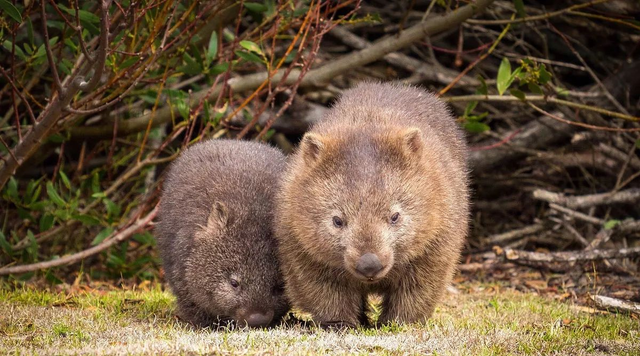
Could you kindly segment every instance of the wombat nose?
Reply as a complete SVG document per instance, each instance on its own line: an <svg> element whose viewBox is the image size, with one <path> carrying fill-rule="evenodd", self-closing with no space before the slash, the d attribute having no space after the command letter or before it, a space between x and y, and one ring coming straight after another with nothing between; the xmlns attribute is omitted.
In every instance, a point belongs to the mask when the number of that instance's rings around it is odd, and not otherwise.
<svg viewBox="0 0 640 356"><path fill-rule="evenodd" d="M366 253L360 257L356 265L356 271L368 278L374 277L375 275L383 269L383 266L376 254L370 253Z"/></svg>
<svg viewBox="0 0 640 356"><path fill-rule="evenodd" d="M271 323L273 316L273 311L269 311L271 312L263 313L253 313L249 315L249 316L245 318L246 325L250 327L260 327L267 326Z"/></svg>

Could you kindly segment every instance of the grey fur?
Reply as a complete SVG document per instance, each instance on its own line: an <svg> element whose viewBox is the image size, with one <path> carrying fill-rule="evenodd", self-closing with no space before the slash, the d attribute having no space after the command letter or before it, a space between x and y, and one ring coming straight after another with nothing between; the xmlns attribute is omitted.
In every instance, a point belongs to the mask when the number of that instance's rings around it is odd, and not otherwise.
<svg viewBox="0 0 640 356"><path fill-rule="evenodd" d="M166 279L177 298L178 312L181 318L198 326L207 326L231 319L242 324L253 315L263 315L260 325L270 320L277 321L290 309L283 293L282 277L278 268L276 242L272 234L273 202L277 183L284 168L285 158L280 151L265 144L233 140L210 140L190 146L170 167L164 185L156 233ZM240 283L239 289L231 285L231 277Z"/></svg>

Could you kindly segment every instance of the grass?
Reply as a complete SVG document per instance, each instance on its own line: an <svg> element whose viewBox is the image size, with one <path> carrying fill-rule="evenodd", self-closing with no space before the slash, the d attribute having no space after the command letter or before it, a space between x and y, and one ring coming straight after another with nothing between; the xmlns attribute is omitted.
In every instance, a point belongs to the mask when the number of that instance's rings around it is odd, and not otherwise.
<svg viewBox="0 0 640 356"><path fill-rule="evenodd" d="M337 331L304 328L298 325L284 326L269 330L235 330L213 331L193 328L174 319L174 297L156 285L146 290L130 291L96 291L71 294L37 290L26 287L14 288L3 287L0 291L0 354L267 354L356 354L508 355L515 354L602 355L607 354L640 355L640 321L634 316L598 312L591 309L494 286L487 288L481 285L465 286L466 293L449 294L426 325L390 325L375 329L356 329Z"/></svg>

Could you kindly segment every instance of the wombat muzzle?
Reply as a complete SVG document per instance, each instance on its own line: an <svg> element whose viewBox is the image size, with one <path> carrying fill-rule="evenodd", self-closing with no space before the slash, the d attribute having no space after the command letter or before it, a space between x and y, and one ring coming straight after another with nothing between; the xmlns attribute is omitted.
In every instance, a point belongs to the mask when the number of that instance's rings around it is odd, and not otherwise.
<svg viewBox="0 0 640 356"><path fill-rule="evenodd" d="M378 257L378 256L372 253L366 253L360 257L356 265L356 271L362 275L370 280L372 280L384 267Z"/></svg>
<svg viewBox="0 0 640 356"><path fill-rule="evenodd" d="M268 326L272 322L274 314L273 310L264 313L256 312L240 318L239 317L238 324L241 327L264 327Z"/></svg>

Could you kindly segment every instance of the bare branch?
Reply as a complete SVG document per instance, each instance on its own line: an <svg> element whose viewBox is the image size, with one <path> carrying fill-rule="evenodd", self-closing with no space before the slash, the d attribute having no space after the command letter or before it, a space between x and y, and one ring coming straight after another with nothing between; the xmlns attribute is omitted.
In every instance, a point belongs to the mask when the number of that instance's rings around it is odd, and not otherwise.
<svg viewBox="0 0 640 356"><path fill-rule="evenodd" d="M640 247L635 247L631 248L626 248L602 250L596 249L591 250L560 252L552 252L546 253L518 250L514 250L509 248L505 248L503 254L507 260L512 261L530 263L574 262L581 261L589 261L609 259L615 259L626 258L640 255Z"/></svg>
<svg viewBox="0 0 640 356"><path fill-rule="evenodd" d="M88 83L84 82L79 85L79 89L86 92L93 90L100 81L104 70L108 50L109 38L109 11L108 11L110 0L100 2L101 22L101 29L99 42L97 52L97 60L93 66L94 72L92 78ZM93 62L92 58L90 56L88 61Z"/></svg>
<svg viewBox="0 0 640 356"><path fill-rule="evenodd" d="M543 230L545 228L543 224L534 224L518 229L513 230L503 233L486 237L480 240L486 244L496 244L533 234Z"/></svg>
<svg viewBox="0 0 640 356"><path fill-rule="evenodd" d="M602 205L606 205L620 203L634 203L640 200L640 189L635 188L612 193L606 193L578 196L567 196L561 193L555 193L541 189L538 189L533 192L533 198L565 206L573 209Z"/></svg>
<svg viewBox="0 0 640 356"><path fill-rule="evenodd" d="M634 313L640 315L640 303L633 302L605 296L595 295L590 297L594 302L597 307L608 310L612 309L618 311L629 312Z"/></svg>

